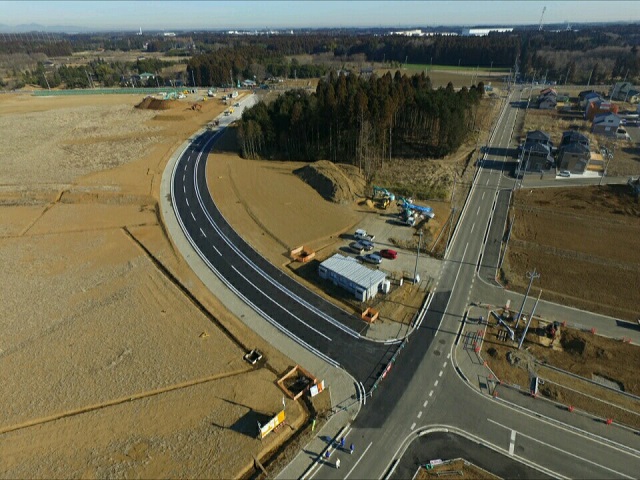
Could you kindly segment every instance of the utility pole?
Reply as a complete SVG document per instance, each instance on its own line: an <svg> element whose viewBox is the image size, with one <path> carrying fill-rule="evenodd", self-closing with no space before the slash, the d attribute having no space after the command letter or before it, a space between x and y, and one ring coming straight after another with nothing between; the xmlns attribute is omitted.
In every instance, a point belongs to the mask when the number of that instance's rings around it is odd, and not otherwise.
<svg viewBox="0 0 640 480"><path fill-rule="evenodd" d="M418 244L416 260L414 272L413 283L416 284L417 282L417 273L419 254L421 246L422 237L423 233L421 228L419 234L419 244Z"/></svg>
<svg viewBox="0 0 640 480"><path fill-rule="evenodd" d="M523 333L518 346L518 349L520 349L522 345L528 331L531 322L533 317L542 292L542 290L541 290L537 299L535 303Z"/></svg>
<svg viewBox="0 0 640 480"><path fill-rule="evenodd" d="M599 186L601 186L604 178L606 176L607 170L609 163L613 158L615 150L615 146L614 144L611 150L607 149L607 162L606 162L604 170L599 182Z"/></svg>
<svg viewBox="0 0 640 480"><path fill-rule="evenodd" d="M522 304L520 310L516 319L515 328L517 328L528 296L534 279L536 279L540 277L540 275L534 268L533 272L527 272L527 277L530 279L528 287Z"/></svg>

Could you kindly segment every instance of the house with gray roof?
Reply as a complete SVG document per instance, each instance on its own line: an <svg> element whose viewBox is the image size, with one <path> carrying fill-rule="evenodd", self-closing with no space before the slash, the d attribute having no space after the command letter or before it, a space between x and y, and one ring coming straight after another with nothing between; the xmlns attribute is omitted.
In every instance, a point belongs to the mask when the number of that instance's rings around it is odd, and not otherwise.
<svg viewBox="0 0 640 480"><path fill-rule="evenodd" d="M589 146L576 142L563 145L560 146L558 152L557 163L559 170L567 170L575 174L583 174L589 163L591 155Z"/></svg>

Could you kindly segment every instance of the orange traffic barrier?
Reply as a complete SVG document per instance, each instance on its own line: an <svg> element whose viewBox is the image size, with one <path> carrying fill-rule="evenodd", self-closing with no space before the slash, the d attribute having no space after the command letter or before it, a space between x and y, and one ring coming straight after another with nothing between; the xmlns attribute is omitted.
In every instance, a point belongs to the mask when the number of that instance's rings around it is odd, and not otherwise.
<svg viewBox="0 0 640 480"><path fill-rule="evenodd" d="M568 407L568 411L571 412L575 411L574 410L574 406L573 405L569 405Z"/></svg>

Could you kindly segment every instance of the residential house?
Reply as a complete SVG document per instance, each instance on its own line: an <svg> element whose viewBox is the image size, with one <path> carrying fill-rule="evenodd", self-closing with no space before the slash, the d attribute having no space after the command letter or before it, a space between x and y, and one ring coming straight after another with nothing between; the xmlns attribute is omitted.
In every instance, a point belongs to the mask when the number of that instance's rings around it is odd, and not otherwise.
<svg viewBox="0 0 640 480"><path fill-rule="evenodd" d="M578 100L580 104L581 104L585 96L591 93L596 93L595 90L591 89L592 90L587 90L581 91L578 95Z"/></svg>
<svg viewBox="0 0 640 480"><path fill-rule="evenodd" d="M617 82L613 87L609 95L611 99L624 101L626 97L628 97L630 90L638 90L633 88L633 83L624 81L626 82Z"/></svg>
<svg viewBox="0 0 640 480"><path fill-rule="evenodd" d="M537 99L538 109L548 109L555 108L557 104L557 91L552 88L547 88L542 90L541 90L539 95Z"/></svg>
<svg viewBox="0 0 640 480"><path fill-rule="evenodd" d="M543 143L526 142L523 148L523 153L520 160L520 167L523 171L532 172L538 172L550 169L554 164L554 159L551 152L551 146Z"/></svg>
<svg viewBox="0 0 640 480"><path fill-rule="evenodd" d="M589 146L576 142L566 144L559 147L557 159L557 165L560 170L567 170L575 174L583 174L589 164L591 154Z"/></svg>
<svg viewBox="0 0 640 480"><path fill-rule="evenodd" d="M549 134L539 130L535 130L528 132L526 137L525 144L541 143L547 146L551 149L553 147L553 143L550 138Z"/></svg>
<svg viewBox="0 0 640 480"><path fill-rule="evenodd" d="M595 92L589 92L584 95L579 101L579 105L580 107L585 109L585 112L587 106L591 101L598 100L604 100L601 95Z"/></svg>
<svg viewBox="0 0 640 480"><path fill-rule="evenodd" d="M593 121L591 131L596 134L610 136L615 136L617 130L621 122L621 118L617 115L613 113L603 113L599 115L596 115Z"/></svg>
<svg viewBox="0 0 640 480"><path fill-rule="evenodd" d="M622 101L626 101L630 103L635 104L640 103L640 92L639 90L631 89L627 94L624 100Z"/></svg>
<svg viewBox="0 0 640 480"><path fill-rule="evenodd" d="M602 99L597 99L589 102L585 110L585 114L584 115L586 120L593 121L596 115L609 112L617 114L619 109L618 105Z"/></svg>
<svg viewBox="0 0 640 480"><path fill-rule="evenodd" d="M587 147L591 146L590 145L590 141L588 137L583 134L579 132L574 130L572 130L563 132L561 143L559 148L570 144L575 143L581 144Z"/></svg>
<svg viewBox="0 0 640 480"><path fill-rule="evenodd" d="M242 86L245 88L255 88L257 84L256 83L255 81L247 79L242 82Z"/></svg>

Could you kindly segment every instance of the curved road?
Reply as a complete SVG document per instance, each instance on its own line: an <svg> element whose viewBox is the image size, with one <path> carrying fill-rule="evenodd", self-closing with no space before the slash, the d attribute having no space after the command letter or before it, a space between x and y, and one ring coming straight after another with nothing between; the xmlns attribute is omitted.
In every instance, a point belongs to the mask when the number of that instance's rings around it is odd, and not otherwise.
<svg viewBox="0 0 640 480"><path fill-rule="evenodd" d="M362 321L305 288L254 251L233 229L218 210L209 192L206 177L207 154L223 130L215 131L207 131L193 140L175 164L172 179L172 200L179 222L191 244L210 267L228 287L278 329L332 365L342 367L355 378L361 398L370 389L381 371L398 348L399 342L380 343L372 341L358 333L362 328Z"/></svg>
<svg viewBox="0 0 640 480"><path fill-rule="evenodd" d="M393 467L421 430L435 423L470 432L491 448L531 466L538 466L552 477L632 477L632 472L640 471L640 463L631 450L599 436L580 433L573 430L484 397L470 388L456 374L451 354L481 265L489 262L489 254L482 260L500 190L512 187L502 173L506 158L495 158L479 168L467 203L452 238L437 286L425 318L393 365L393 372L376 391L371 391L375 380L400 345L374 343L358 333L361 321L311 292L264 259L236 234L217 209L209 193L205 174L207 154L220 132L204 132L189 145L175 165L172 180L172 201L179 221L192 246L227 286L277 328L332 365L341 366L354 377L362 401L367 390L373 397L344 434L359 447L355 455L346 455L340 473L322 462L306 474L307 479L319 474L324 478L379 478ZM509 108L508 97L490 141L506 147L510 144L517 111ZM603 462L594 462L600 455ZM581 427L585 432L592 427Z"/></svg>

